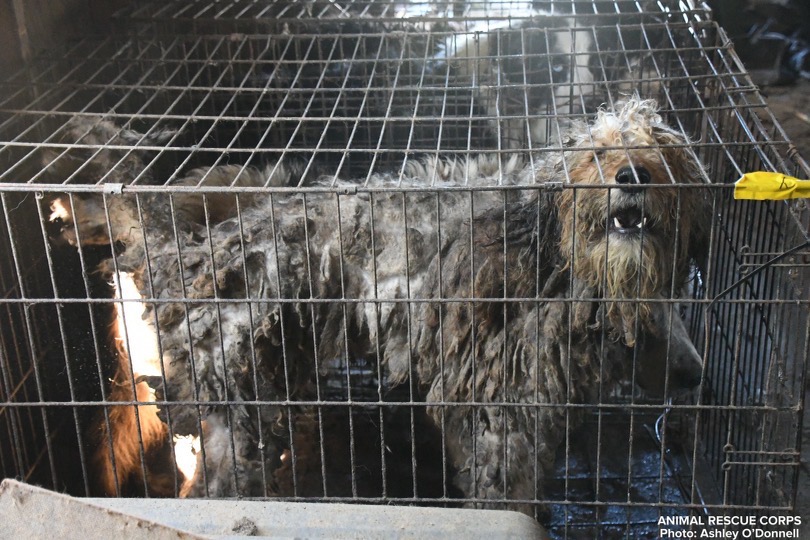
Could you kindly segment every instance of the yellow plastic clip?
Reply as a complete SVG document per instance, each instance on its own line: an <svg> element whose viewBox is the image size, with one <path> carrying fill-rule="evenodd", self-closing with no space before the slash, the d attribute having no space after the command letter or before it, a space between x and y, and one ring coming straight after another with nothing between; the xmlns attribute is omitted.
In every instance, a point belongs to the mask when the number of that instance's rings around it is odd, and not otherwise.
<svg viewBox="0 0 810 540"><path fill-rule="evenodd" d="M801 198L810 198L810 180L802 180L779 173L759 171L745 174L735 183L734 194L734 199L757 200L783 200Z"/></svg>

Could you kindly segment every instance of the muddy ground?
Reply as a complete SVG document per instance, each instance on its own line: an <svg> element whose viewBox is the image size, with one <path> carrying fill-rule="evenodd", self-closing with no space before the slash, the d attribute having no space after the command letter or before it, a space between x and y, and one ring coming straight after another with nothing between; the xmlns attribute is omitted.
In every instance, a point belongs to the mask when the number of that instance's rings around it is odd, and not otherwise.
<svg viewBox="0 0 810 540"><path fill-rule="evenodd" d="M787 86L769 86L760 87L761 92L765 98L771 111L785 130L788 136L795 144L805 159L810 159L810 81L800 79L797 83Z"/></svg>

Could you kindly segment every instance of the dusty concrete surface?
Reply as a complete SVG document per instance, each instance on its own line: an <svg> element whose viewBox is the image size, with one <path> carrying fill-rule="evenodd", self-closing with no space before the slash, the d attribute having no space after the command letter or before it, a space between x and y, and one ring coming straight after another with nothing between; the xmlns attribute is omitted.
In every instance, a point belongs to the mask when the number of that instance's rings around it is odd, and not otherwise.
<svg viewBox="0 0 810 540"><path fill-rule="evenodd" d="M198 540L263 538L276 540L299 538L331 540L369 538L384 540L548 540L548 535L539 524L527 515L509 511L386 506L379 505L307 503L294 502L188 499L76 498L6 478L0 485L0 538L87 540L105 540L109 538L125 538L131 540Z"/></svg>

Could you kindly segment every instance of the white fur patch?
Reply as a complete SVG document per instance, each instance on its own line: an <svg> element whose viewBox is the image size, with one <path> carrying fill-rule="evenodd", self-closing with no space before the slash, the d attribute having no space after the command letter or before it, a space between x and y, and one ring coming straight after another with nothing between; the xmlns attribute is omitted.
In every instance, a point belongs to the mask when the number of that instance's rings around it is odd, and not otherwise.
<svg viewBox="0 0 810 540"><path fill-rule="evenodd" d="M157 376L161 375L157 338L153 326L143 318L145 307L143 303L139 302L126 301L115 304L116 314L115 339L120 342L129 355L131 365L136 377L140 375ZM142 297L135 283L133 273L122 272L115 278L114 285L116 292L116 297L125 300L141 300Z"/></svg>
<svg viewBox="0 0 810 540"><path fill-rule="evenodd" d="M63 202L61 197L52 201L51 206L50 204L51 213L49 217L49 221L53 222L59 219L65 221L69 221L71 217L71 213L70 212Z"/></svg>

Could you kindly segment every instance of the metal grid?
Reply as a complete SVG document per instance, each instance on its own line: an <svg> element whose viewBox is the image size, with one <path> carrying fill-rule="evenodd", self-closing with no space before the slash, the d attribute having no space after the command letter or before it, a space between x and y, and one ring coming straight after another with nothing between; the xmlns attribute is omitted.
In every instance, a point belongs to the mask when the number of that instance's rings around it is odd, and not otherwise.
<svg viewBox="0 0 810 540"><path fill-rule="evenodd" d="M570 119L591 119L596 107L634 89L659 101L668 124L692 137L694 150L707 166L713 212L708 270L691 283L692 298L680 298L693 341L706 362L702 396L670 405L636 396L630 383L612 397L591 405L564 404L567 411L586 410L585 428L567 435L544 494L529 501L555 536L655 536L658 515L791 510L795 499L803 389L808 343L806 248L778 261L717 300L713 299L757 265L806 241L810 215L803 204L731 202L727 187L743 172L765 168L807 177L809 170L776 123L767 131L756 114L769 114L722 32L704 10L673 2L597 2L419 4L374 2L307 4L272 2L139 2L117 16L127 35L77 41L69 49L46 54L4 82L0 108L2 233L0 237L2 308L0 463L4 473L81 495L92 493L99 424L110 423L118 352L106 335L116 305L123 306L95 269L125 246L59 246L59 225L50 222L48 204L59 195L72 203L137 199L139 225L146 230L159 225L142 219L152 205L172 204L190 192L206 195L206 223L219 196L224 194L244 211L255 196L282 199L290 193L335 194L337 200L415 192L401 181L407 163L432 155L500 157L499 168L515 152L541 157L554 152ZM389 385L374 358L352 358L347 345L346 354L323 363L318 397L257 395L253 415L263 407L294 417L291 407L313 407L315 424L289 422L278 438L318 438L319 469L314 486L293 466L292 489L281 494L296 500L343 500L451 505L482 500L466 497L452 485L443 431L428 421L416 384ZM281 161L296 171L291 184L258 188L177 185L194 167L232 165L261 168ZM112 122L121 138L107 141L70 135L75 119ZM243 407L225 393L213 400L189 402L200 424L212 406ZM136 460L149 471L150 460L171 460L174 450L169 444L152 453L141 446ZM121 492L139 495L156 489L145 472ZM317 184L324 174L357 181L353 186ZM666 410L664 451L653 426ZM430 190L440 217L447 187ZM272 470L263 472L265 494L277 487ZM150 301L190 305L185 294ZM176 471L168 492L179 495L183 478ZM504 186L496 192L503 207L514 190ZM268 227L279 227L284 216L268 216ZM378 174L389 174L390 185L374 184ZM174 235L182 225L183 215L171 218ZM43 154L52 156L57 167L43 167ZM163 402L164 409L182 411L177 401ZM469 195L491 187L466 186ZM286 376L301 375L285 364ZM224 307L235 300L213 299Z"/></svg>
<svg viewBox="0 0 810 540"><path fill-rule="evenodd" d="M466 2L396 1L354 1L339 3L327 1L310 2L305 4L272 0L248 0L223 3L202 1L185 2L177 0L170 2L144 1L120 11L116 17L130 30L132 21L146 25L146 31L226 32L267 30L292 25L361 19L398 24L409 22L450 24L456 30L488 30L510 26L521 21L537 19L539 15L551 14L587 17L590 23L600 21L609 24L616 22L618 16L624 24L672 17L682 22L705 15L705 6L693 2L681 1L660 2L656 0L538 0L534 1L514 0L499 2L475 1Z"/></svg>

